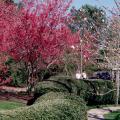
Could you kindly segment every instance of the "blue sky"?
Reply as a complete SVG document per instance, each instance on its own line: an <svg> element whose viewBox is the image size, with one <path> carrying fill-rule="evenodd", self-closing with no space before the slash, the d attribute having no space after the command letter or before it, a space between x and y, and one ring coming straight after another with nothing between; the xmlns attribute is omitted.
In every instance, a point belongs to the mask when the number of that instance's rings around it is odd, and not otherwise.
<svg viewBox="0 0 120 120"><path fill-rule="evenodd" d="M110 9L112 9L115 5L114 0L73 0L73 1L72 5L76 7L76 8L80 8L82 5L87 4L94 5L100 7L104 6Z"/></svg>
<svg viewBox="0 0 120 120"><path fill-rule="evenodd" d="M72 6L75 6L77 9L81 7L82 5L86 4L95 5L93 6L103 7L103 6L109 9L112 9L115 5L114 0L73 0ZM17 2L20 0L13 0ZM118 0L118 1L119 1L120 0Z"/></svg>
<svg viewBox="0 0 120 120"><path fill-rule="evenodd" d="M72 6L75 6L75 8L79 9L81 6L87 4L99 7L103 8L103 6L108 9L107 11L106 9L107 16L108 15L110 15L110 12L108 10L110 10L114 9L112 8L116 6L114 2L114 0L73 0ZM118 0L118 1L119 1L120 0Z"/></svg>

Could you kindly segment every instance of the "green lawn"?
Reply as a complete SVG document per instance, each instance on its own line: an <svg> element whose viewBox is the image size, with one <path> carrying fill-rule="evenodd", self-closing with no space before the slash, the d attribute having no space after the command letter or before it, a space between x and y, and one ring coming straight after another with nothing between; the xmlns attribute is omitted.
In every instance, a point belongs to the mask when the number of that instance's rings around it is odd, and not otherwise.
<svg viewBox="0 0 120 120"><path fill-rule="evenodd" d="M120 110L116 111L115 111L111 113L104 115L105 119L106 120L120 120L120 117L118 119L118 114L120 116Z"/></svg>
<svg viewBox="0 0 120 120"><path fill-rule="evenodd" d="M13 109L24 106L24 104L20 102L8 101L6 101L0 100L0 110L8 110Z"/></svg>

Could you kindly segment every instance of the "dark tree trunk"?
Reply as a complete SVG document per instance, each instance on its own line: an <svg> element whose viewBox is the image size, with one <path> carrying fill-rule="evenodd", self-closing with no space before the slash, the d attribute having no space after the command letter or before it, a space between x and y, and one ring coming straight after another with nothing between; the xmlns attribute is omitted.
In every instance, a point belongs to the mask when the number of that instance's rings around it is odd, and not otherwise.
<svg viewBox="0 0 120 120"><path fill-rule="evenodd" d="M32 91L32 90L36 84L38 79L37 75L37 71L35 67L34 68L30 62L28 65L28 78L27 83L28 89L28 93L31 93Z"/></svg>
<svg viewBox="0 0 120 120"><path fill-rule="evenodd" d="M116 106L118 106L119 98L119 89L120 83L119 78L120 78L119 74L119 70L117 70L116 73L116 90L117 88L116 93Z"/></svg>

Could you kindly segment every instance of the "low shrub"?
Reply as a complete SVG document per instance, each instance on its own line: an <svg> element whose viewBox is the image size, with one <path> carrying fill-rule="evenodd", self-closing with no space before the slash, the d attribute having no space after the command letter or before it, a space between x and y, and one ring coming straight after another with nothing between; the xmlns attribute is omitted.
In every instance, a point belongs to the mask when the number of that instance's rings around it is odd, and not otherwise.
<svg viewBox="0 0 120 120"><path fill-rule="evenodd" d="M115 91L110 91L114 89L114 85L112 81L102 80L96 80L94 81L84 81L88 84L87 89L88 90L84 93L86 93L85 97L85 101L87 101L88 105L98 105L109 104L113 104L115 100Z"/></svg>
<svg viewBox="0 0 120 120"><path fill-rule="evenodd" d="M46 81L42 81L44 82L39 82L35 88L34 93L37 94L42 95L49 92L53 91L54 92L63 92L68 91L65 87L64 85L63 87L63 85L56 82Z"/></svg>
<svg viewBox="0 0 120 120"><path fill-rule="evenodd" d="M68 77L54 77L47 81L41 82L37 85L35 89L35 93L34 97L35 99L40 96L51 91L58 92L59 91L67 92L73 94L78 95L86 101L88 105L95 105L110 104L114 103L115 99L115 91L107 92L114 89L114 85L112 81L108 80L78 80L72 79Z"/></svg>
<svg viewBox="0 0 120 120"><path fill-rule="evenodd" d="M51 92L68 92L68 89L64 87L66 86L63 86L63 85L56 82L46 81L42 81L44 82L39 82L36 86L34 91L34 95L32 99L28 100L27 105L32 105L38 97L42 96L44 94Z"/></svg>
<svg viewBox="0 0 120 120"><path fill-rule="evenodd" d="M86 107L84 101L79 98L78 96L72 95L63 94L58 92L55 93L51 92L53 93L49 93L42 96L32 105L28 107L25 107L20 109L16 109L12 111L10 111L0 112L0 120L87 120L87 116Z"/></svg>
<svg viewBox="0 0 120 120"><path fill-rule="evenodd" d="M118 114L115 119L116 120L120 120L120 114Z"/></svg>
<svg viewBox="0 0 120 120"><path fill-rule="evenodd" d="M78 92L84 92L80 89L82 89L82 85L80 88L79 84L80 85L82 84L80 84L75 81L70 79L65 79L67 80L61 79L63 80L59 80L55 81L57 80L52 80L40 82L36 85L34 92L34 97L30 100L28 101L27 105L29 105L33 104L36 99L40 96L49 92L61 92L74 93L75 95L79 95Z"/></svg>
<svg viewBox="0 0 120 120"><path fill-rule="evenodd" d="M61 92L50 92L48 93L44 95L43 95L36 100L35 103L37 103L48 100L61 99L65 99L76 100L81 104L86 104L84 100L79 97L81 96L77 96L73 94Z"/></svg>
<svg viewBox="0 0 120 120"><path fill-rule="evenodd" d="M24 64L21 62L17 63L13 58L9 58L5 63L6 67L7 65L9 69L8 70L7 75L8 77L11 76L13 80L9 83L10 86L14 86L18 87L23 86L25 85L27 81L26 82L27 78L27 75L28 77Z"/></svg>

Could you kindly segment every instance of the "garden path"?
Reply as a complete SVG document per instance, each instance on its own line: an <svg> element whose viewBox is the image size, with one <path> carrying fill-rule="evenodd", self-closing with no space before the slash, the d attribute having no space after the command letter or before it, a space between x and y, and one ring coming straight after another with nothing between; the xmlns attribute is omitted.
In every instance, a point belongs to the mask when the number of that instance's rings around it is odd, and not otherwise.
<svg viewBox="0 0 120 120"><path fill-rule="evenodd" d="M88 110L88 120L104 120L104 114L108 114L110 112L115 111L120 109L120 106L116 107L108 107L100 108L92 109Z"/></svg>

